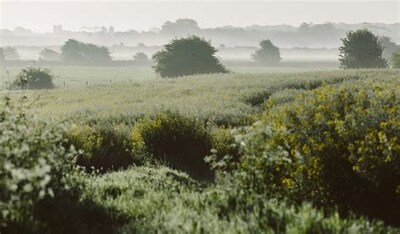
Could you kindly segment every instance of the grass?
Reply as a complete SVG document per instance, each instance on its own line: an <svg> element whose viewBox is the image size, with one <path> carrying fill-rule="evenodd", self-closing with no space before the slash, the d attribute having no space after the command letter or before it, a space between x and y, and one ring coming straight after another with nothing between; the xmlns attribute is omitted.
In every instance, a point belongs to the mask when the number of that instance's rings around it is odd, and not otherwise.
<svg viewBox="0 0 400 234"><path fill-rule="evenodd" d="M84 86L107 85L114 83L149 80L155 79L158 77L150 66L108 66L104 67L98 66L48 66L56 77L54 81L55 85L59 88L64 88ZM318 66L314 67L298 67L295 62L294 65L281 67L269 67L242 65L238 64L228 65L229 70L235 73L255 74L266 73L289 73L302 72L320 70L332 70L336 68L332 67L322 67ZM12 82L23 67L19 66L12 66L0 68L0 90L6 88L6 84L10 78ZM9 76L7 73L8 70Z"/></svg>
<svg viewBox="0 0 400 234"><path fill-rule="evenodd" d="M58 217L48 217L50 231L61 233L155 233L293 233L398 233L398 230L384 225L383 223L360 217L341 218L337 212L327 213L315 208L310 204L294 205L264 197L253 196L249 191L238 191L229 180L204 184L194 180L184 173L166 167L152 166L133 167L128 170L89 175L81 174L72 185L78 187L78 196L71 207L53 205L55 213L63 213L63 221L59 223ZM176 111L183 115L201 119L210 125L245 126L254 122L262 112L264 102L271 97L278 102L289 102L296 95L306 90L311 90L321 86L368 78L375 80L396 79L400 78L400 70L359 70L309 71L269 69L235 68L237 72L229 74L199 75L174 79L165 79L157 78L150 68L82 67L58 67L53 69L54 73L60 75L57 79L58 88L53 90L35 91L26 91L30 108L43 120L69 121L78 124L121 126L129 137L130 128L145 115L153 115L166 110ZM12 68L9 75L15 75L19 68ZM59 87L66 80L66 87ZM17 97L22 92L13 92ZM6 79L3 71L2 80Z"/></svg>
<svg viewBox="0 0 400 234"><path fill-rule="evenodd" d="M222 124L231 124L236 125L246 123L259 111L260 107L267 98L274 93L288 89L313 89L325 83L337 83L347 79L354 79L372 77L379 79L399 76L399 70L366 70L356 71L350 70L348 71L329 71L317 72L270 74L243 74L239 73L219 75L203 75L173 79L157 79L101 85L90 87L81 87L41 91L27 91L31 101L41 98L33 104L33 108L40 116L63 120L74 120L80 122L100 122L104 121L121 122L133 122L144 115L153 115L164 110L174 110L186 115L192 116Z"/></svg>
<svg viewBox="0 0 400 234"><path fill-rule="evenodd" d="M282 201L268 199L261 197L241 196L235 189L228 186L211 186L205 187L193 180L185 174L163 167L137 167L122 171L109 173L98 176L85 176L80 201L81 205L90 204L96 212L90 214L101 218L109 223L93 223L88 227L83 223L75 227L80 234L84 228L86 232L105 233L242 233L396 233L396 229L386 227L380 222L369 222L359 218L340 219L338 213L326 214L306 203L297 207ZM77 214L76 219L85 220L82 214Z"/></svg>

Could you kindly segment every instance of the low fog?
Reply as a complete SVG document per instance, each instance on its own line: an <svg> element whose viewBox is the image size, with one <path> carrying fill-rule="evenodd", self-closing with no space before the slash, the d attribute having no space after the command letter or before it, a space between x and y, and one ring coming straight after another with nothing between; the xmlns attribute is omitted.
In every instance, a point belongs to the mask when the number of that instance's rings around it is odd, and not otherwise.
<svg viewBox="0 0 400 234"><path fill-rule="evenodd" d="M273 2L269 1L259 2L165 2L90 2L86 1L64 2L1 2L0 47L12 47L16 49L20 60L38 60L42 50L47 48L58 52L65 41L71 39L103 46L109 49L114 60L130 60L136 52L143 52L150 56L161 48L163 44L175 38L196 35L209 40L218 50L218 55L224 60L249 60L251 54L257 47L261 40L268 39L281 49L283 61L298 60L307 60L332 61L337 60L337 49L347 31L365 28L382 37L389 37L393 43L400 44L399 2L395 1L385 1L365 2L361 1L349 2L344 1L336 2L325 1L317 2L294 1L288 2Z"/></svg>

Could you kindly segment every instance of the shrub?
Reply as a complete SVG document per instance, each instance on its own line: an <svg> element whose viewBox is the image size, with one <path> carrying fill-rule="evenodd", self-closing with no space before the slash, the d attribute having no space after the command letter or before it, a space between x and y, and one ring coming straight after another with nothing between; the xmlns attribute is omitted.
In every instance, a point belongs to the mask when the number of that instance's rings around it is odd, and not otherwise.
<svg viewBox="0 0 400 234"><path fill-rule="evenodd" d="M209 154L212 146L211 136L207 131L203 123L195 119L187 117L171 112L165 112L159 114L153 118L147 118L142 120L135 124L132 133L133 146L134 150L152 155L155 159L165 163L177 169L183 170L193 176L202 177L207 177L211 176L211 172L208 166L204 161L204 157Z"/></svg>
<svg viewBox="0 0 400 234"><path fill-rule="evenodd" d="M0 188L0 232L4 231L4 233L15 232L32 232L41 226L34 215L34 210L40 202L46 199L50 199L63 193L67 190L65 182L65 175L73 170L73 163L75 152L73 148L64 148L67 142L63 135L64 130L63 126L57 126L28 117L21 113L14 113L7 103L5 111L0 112Z"/></svg>
<svg viewBox="0 0 400 234"><path fill-rule="evenodd" d="M142 162L139 158L134 156L132 149L132 145L130 141L130 127L123 125L104 125L100 126L96 125L92 126L88 125L72 125L68 132L67 136L74 145L81 150L80 154L77 160L77 164L83 166L88 170L97 169L103 171L112 170L116 170L130 166L134 164L141 164Z"/></svg>
<svg viewBox="0 0 400 234"><path fill-rule="evenodd" d="M210 43L196 36L190 36L190 37L172 40L169 44L165 45L163 50L159 51L152 56L156 63L154 70L162 76L160 77L174 77L198 74L221 73L226 73L228 72L215 55L214 55L217 51Z"/></svg>
<svg viewBox="0 0 400 234"><path fill-rule="evenodd" d="M239 152L239 148L236 144L235 138L235 134L237 134L236 130L222 128L218 128L211 133L212 139L212 147L211 154L206 157L206 162L210 164L214 169L219 171L223 170L227 171L231 171L235 169L237 165L236 165L239 161L240 156Z"/></svg>
<svg viewBox="0 0 400 234"><path fill-rule="evenodd" d="M383 48L382 47L378 37L374 35L374 34L367 30L357 30L355 31L350 31L346 34L346 38L342 39L343 45L339 49L340 53L340 57L339 61L342 68L383 68L387 67L387 60L382 57Z"/></svg>
<svg viewBox="0 0 400 234"><path fill-rule="evenodd" d="M266 121L251 129L242 142L243 157L238 171L244 171L244 184L253 186L261 192L274 193L280 194L285 193L295 200L311 200L317 204L329 207L338 204L342 211L352 210L356 212L383 219L389 222L398 224L400 217L400 154L400 123L400 103L399 82L385 82L363 82L347 83L339 87L331 86L320 88L300 96L289 104L275 107L271 111L267 109L264 119Z"/></svg>
<svg viewBox="0 0 400 234"><path fill-rule="evenodd" d="M54 88L54 86L53 82L54 76L50 70L48 69L38 68L32 67L28 67L23 69L22 69L20 73L18 75L16 80L14 81L12 86L16 88L18 87L24 89L50 89Z"/></svg>
<svg viewBox="0 0 400 234"><path fill-rule="evenodd" d="M391 61L393 68L400 68L400 53L393 53L392 56Z"/></svg>

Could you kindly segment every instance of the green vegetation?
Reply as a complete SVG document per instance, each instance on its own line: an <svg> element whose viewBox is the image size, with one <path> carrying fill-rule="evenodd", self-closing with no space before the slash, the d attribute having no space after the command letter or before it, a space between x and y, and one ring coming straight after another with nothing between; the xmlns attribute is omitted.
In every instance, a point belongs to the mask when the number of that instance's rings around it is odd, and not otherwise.
<svg viewBox="0 0 400 234"><path fill-rule="evenodd" d="M34 231L42 225L36 218L34 211L40 203L47 199L51 199L64 193L68 190L64 179L66 173L72 172L74 165L73 159L75 152L73 147L69 148L63 147L67 142L63 135L66 126L58 126L41 121L18 111L16 107L11 104L7 97L4 108L0 113L0 188L1 192L0 197L0 232L4 228L6 233L10 232L14 233L30 231Z"/></svg>
<svg viewBox="0 0 400 234"><path fill-rule="evenodd" d="M153 119L144 119L136 123L132 132L133 149L144 154L148 154L158 160L162 161L173 168L185 171L189 174L198 178L206 178L210 176L211 172L209 166L205 164L204 157L211 151L211 136L207 131L203 123L194 119L182 116L176 113L168 112L159 114Z"/></svg>
<svg viewBox="0 0 400 234"><path fill-rule="evenodd" d="M16 80L12 83L12 87L14 88L27 89L50 89L54 88L54 86L53 82L54 76L50 70L49 69L45 69L32 67L28 67L21 70L21 71L18 75Z"/></svg>
<svg viewBox="0 0 400 234"><path fill-rule="evenodd" d="M61 54L53 50L45 48L39 53L40 57L39 60L52 61L59 61L61 58Z"/></svg>
<svg viewBox="0 0 400 234"><path fill-rule="evenodd" d="M61 48L61 56L64 63L71 64L87 65L96 64L106 64L110 62L111 58L109 50L105 47L97 46L93 44L83 43L72 39L68 39Z"/></svg>
<svg viewBox="0 0 400 234"><path fill-rule="evenodd" d="M340 54L339 53L340 58L339 61L342 68L383 68L387 67L387 60L382 57L383 48L380 41L378 37L368 30L361 30L350 31L346 34L346 38L341 39L344 45L339 48Z"/></svg>
<svg viewBox="0 0 400 234"><path fill-rule="evenodd" d="M137 52L139 53L136 53L133 57L134 62L137 64L147 64L151 62L149 58L146 53L141 52Z"/></svg>
<svg viewBox="0 0 400 234"><path fill-rule="evenodd" d="M228 72L215 55L217 51L210 43L201 38L194 36L190 36L190 37L172 40L169 44L163 46L165 47L153 55L153 60L157 63L154 67L155 71L160 74L161 77L176 77L188 75L218 73L226 73Z"/></svg>
<svg viewBox="0 0 400 234"><path fill-rule="evenodd" d="M281 60L279 48L272 44L273 43L269 40L262 40L259 44L261 48L254 53L253 55L252 53L252 58L258 63L265 65L271 66L272 65L277 65L280 61Z"/></svg>
<svg viewBox="0 0 400 234"><path fill-rule="evenodd" d="M29 90L22 94L12 91L10 95L19 104L21 96L26 94L28 101L21 102L32 107L0 120L1 139L0 146L6 149L9 141L16 146L3 163L11 162L17 170L30 169L25 163L35 162L31 170L48 171L38 167L43 164L50 165L50 178L49 187L54 195L39 199L21 184L21 189L13 190L4 185L12 182L13 176L1 176L0 185L16 195L26 197L30 206L11 206L7 196L0 195L0 206L9 207L20 219L5 219L0 224L0 232L11 233L31 232L36 233L219 233L398 233L400 176L399 143L400 72L395 69L368 69L312 72L196 75L174 79L146 79L109 84L47 90ZM14 121L35 113L38 120ZM67 122L63 130L48 119L58 122ZM46 156L34 157L31 153L41 152ZM43 180L38 179L32 185L35 189ZM67 150L72 143L78 150ZM82 171L74 166L83 166L86 171ZM33 142L42 142L37 147Z"/></svg>
<svg viewBox="0 0 400 234"><path fill-rule="evenodd" d="M392 56L391 60L392 64L393 67L396 68L400 68L400 53L393 53Z"/></svg>

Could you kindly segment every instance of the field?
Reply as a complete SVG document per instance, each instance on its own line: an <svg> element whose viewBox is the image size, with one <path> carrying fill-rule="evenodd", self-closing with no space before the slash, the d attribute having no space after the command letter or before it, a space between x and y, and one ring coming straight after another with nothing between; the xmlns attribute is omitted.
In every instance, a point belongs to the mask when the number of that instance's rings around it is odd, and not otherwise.
<svg viewBox="0 0 400 234"><path fill-rule="evenodd" d="M81 150L78 161L87 170L75 171L65 180L70 189L33 207L29 221L21 222L17 217L4 232L44 231L62 233L244 233L397 233L399 211L388 210L389 217L379 211L349 206L342 198L317 187L325 182L334 187L336 182L320 180L326 171L308 173L316 168L309 169L299 161L274 159L274 155L287 155L279 151L285 147L281 137L289 142L302 139L295 132L296 127L314 123L327 131L346 127L348 123L335 127L323 125L321 118L336 123L350 119L352 128L357 129L356 120L365 124L366 134L375 129L374 118L380 118L380 123L387 120L388 128L379 128L379 136L387 134L376 142L373 137L363 147L365 156L371 150L390 145L391 152L384 163L371 156L373 171L398 166L399 108L400 71L393 69L365 70L334 70L330 68L294 68L228 67L234 72L227 74L199 75L170 79L158 78L150 67L60 67L51 68L56 77L56 89L37 91L11 91L11 102L18 108L22 105L27 115L34 114L39 120L55 124L63 123L66 138ZM322 142L334 145L326 151L324 147L298 144L304 154L312 150L325 153L333 149L342 149L341 141L364 142L356 135L342 137L339 130L332 135L337 140ZM367 185L360 192L369 195L375 182L379 188L380 170L370 177L364 170L367 166L355 163L360 169L349 173ZM192 168L198 167L185 159L203 157L207 155L215 155L208 160L207 173L211 164L214 169L210 177L192 173ZM321 117L313 114L305 115L304 111L314 96L332 101L319 105L318 109L310 111L331 110L338 113ZM335 98L352 107L362 103L365 116L356 112L356 108L344 107L348 114L344 119L336 119L342 112ZM199 142L212 145L206 155L197 155ZM321 168L326 167L311 154L309 163ZM293 127L289 113L303 115ZM7 68L10 78L18 74L20 67ZM395 187L399 186L396 168L393 175L381 178L394 178ZM7 73L3 69L1 79L4 88L8 78ZM394 197L394 203L382 204L397 208L399 199ZM276 135L266 130L265 126L275 126ZM271 161L258 161L266 155L270 155ZM299 134L312 133L306 126ZM279 168L289 173L284 175L277 172ZM379 203L385 198L369 201ZM227 161L225 155L229 155L234 158ZM379 108L370 113L369 107ZM155 136L157 144L150 144ZM28 124L27 129L37 127ZM187 143L172 140L178 138ZM260 173L253 177L252 171ZM288 113L276 117L277 113ZM22 102L21 96L28 97ZM168 144L173 144L172 152ZM316 187L313 181L320 183Z"/></svg>

